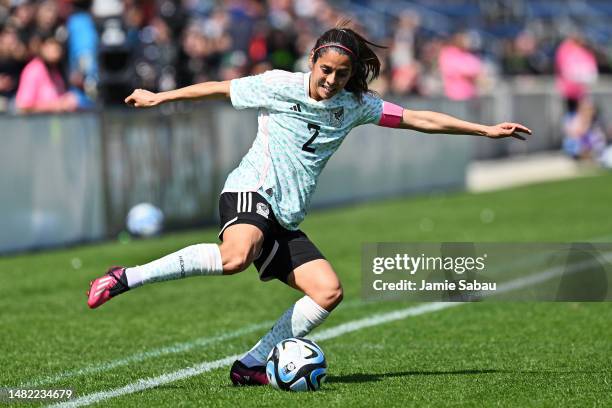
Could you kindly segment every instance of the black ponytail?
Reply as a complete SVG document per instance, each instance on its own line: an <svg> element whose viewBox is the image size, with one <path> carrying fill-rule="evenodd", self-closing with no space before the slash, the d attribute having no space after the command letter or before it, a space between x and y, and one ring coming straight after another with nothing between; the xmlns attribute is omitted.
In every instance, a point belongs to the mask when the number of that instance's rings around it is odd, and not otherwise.
<svg viewBox="0 0 612 408"><path fill-rule="evenodd" d="M360 101L363 94L370 92L368 88L368 83L379 76L381 64L377 56L368 45L374 46L380 48L386 48L386 47L375 44L367 40L350 28L345 28L346 21L339 26L329 30L322 34L317 41L314 47L313 64L329 49L333 49L337 52L346 55L351 59L352 65L352 75L345 87L347 91L353 93ZM325 47L328 44L338 44L343 47L335 47L332 45Z"/></svg>

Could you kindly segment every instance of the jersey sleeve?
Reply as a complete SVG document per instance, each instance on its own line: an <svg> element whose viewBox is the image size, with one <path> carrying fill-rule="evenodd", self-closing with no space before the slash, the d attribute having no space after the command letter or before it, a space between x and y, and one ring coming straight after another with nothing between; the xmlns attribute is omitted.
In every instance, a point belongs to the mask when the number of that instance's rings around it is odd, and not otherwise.
<svg viewBox="0 0 612 408"><path fill-rule="evenodd" d="M371 123L378 124L382 115L383 109L383 101L378 95L367 93L362 96L364 97L360 106L361 111L356 125L363 125Z"/></svg>
<svg viewBox="0 0 612 408"><path fill-rule="evenodd" d="M256 108L270 108L277 94L277 82L275 79L273 71L269 71L262 74L255 75L231 80L230 85L230 97L232 105L237 109Z"/></svg>

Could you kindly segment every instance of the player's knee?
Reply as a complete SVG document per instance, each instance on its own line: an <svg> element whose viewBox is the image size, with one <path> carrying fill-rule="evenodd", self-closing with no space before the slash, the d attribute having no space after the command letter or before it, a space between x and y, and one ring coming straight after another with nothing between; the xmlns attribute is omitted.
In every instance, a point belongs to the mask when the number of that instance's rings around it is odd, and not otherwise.
<svg viewBox="0 0 612 408"><path fill-rule="evenodd" d="M251 264L250 253L250 249L246 247L225 245L222 244L220 249L222 257L224 274L232 274L244 271Z"/></svg>
<svg viewBox="0 0 612 408"><path fill-rule="evenodd" d="M340 304L343 299L343 290L341 286L338 286L338 287L332 290L330 294L330 301L332 305L333 309L334 308Z"/></svg>
<svg viewBox="0 0 612 408"><path fill-rule="evenodd" d="M325 309L329 311L333 310L335 308L339 305L343 298L343 291L342 287L338 285L328 288L323 291L319 297L320 305Z"/></svg>
<svg viewBox="0 0 612 408"><path fill-rule="evenodd" d="M248 268L250 264L248 257L243 254L237 254L227 259L227 261L223 263L223 269L225 274L232 274L241 272Z"/></svg>

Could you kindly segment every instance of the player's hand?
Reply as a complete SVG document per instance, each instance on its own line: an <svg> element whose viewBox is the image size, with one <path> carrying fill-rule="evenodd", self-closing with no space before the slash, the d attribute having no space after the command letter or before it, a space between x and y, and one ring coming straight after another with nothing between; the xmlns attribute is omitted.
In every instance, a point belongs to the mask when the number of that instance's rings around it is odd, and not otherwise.
<svg viewBox="0 0 612 408"><path fill-rule="evenodd" d="M132 106L137 107L152 107L157 105L161 102L161 98L159 98L158 94L142 89L136 89L125 99L125 103Z"/></svg>
<svg viewBox="0 0 612 408"><path fill-rule="evenodd" d="M526 138L523 134L531 135L532 131L528 128L520 124L516 123L511 123L505 122L500 124L495 125L488 128L486 136L490 138L504 138L511 137L522 140L526 140Z"/></svg>

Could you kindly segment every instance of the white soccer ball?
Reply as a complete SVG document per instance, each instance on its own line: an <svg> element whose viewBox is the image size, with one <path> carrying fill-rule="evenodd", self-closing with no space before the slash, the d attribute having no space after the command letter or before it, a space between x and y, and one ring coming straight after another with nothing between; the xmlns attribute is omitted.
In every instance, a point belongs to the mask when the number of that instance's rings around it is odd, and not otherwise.
<svg viewBox="0 0 612 408"><path fill-rule="evenodd" d="M314 342L310 340L302 338L291 338L280 341L271 351L267 359L266 374L271 385L275 388L290 391L316 391L320 388L326 377L327 367L325 356L321 348Z"/></svg>
<svg viewBox="0 0 612 408"><path fill-rule="evenodd" d="M164 218L163 212L160 209L149 203L140 203L130 209L126 218L127 228L130 233L137 236L148 237L156 235L162 231Z"/></svg>

